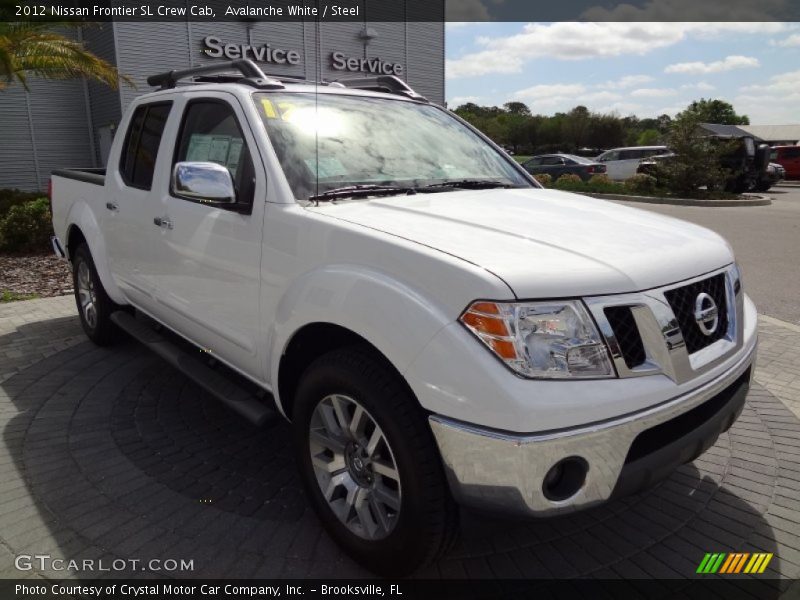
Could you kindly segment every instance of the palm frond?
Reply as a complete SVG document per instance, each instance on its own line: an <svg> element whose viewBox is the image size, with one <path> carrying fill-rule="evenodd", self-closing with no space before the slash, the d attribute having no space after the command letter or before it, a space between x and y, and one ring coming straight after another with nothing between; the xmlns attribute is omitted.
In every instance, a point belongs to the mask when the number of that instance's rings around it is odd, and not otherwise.
<svg viewBox="0 0 800 600"><path fill-rule="evenodd" d="M63 79L84 77L102 82L114 89L118 87L120 80L133 85L129 78L119 74L115 67L87 50L84 44L53 31L37 23L21 22L0 23L0 75L9 82L16 79L27 88L26 74L31 73L46 79Z"/></svg>

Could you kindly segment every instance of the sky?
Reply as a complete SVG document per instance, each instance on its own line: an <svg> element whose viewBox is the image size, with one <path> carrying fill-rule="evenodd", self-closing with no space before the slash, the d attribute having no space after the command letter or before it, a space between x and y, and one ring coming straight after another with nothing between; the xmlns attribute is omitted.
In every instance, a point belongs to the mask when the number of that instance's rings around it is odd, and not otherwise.
<svg viewBox="0 0 800 600"><path fill-rule="evenodd" d="M800 123L800 23L733 23L609 22L507 23L476 22L446 24L446 97L450 109L466 102L498 106L509 101L524 101L536 115L564 112L580 104L596 112L614 112L622 116L633 114L641 118L677 113L697 98L717 98L731 102L738 113L749 115L752 124L779 124Z"/></svg>

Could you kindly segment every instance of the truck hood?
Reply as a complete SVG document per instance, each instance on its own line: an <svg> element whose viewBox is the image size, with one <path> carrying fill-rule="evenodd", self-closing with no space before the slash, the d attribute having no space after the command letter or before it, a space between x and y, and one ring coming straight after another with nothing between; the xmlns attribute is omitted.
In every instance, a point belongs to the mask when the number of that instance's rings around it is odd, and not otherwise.
<svg viewBox="0 0 800 600"><path fill-rule="evenodd" d="M518 298L545 298L623 293L645 290L689 278L721 267L733 261L733 254L725 240L712 231L687 222L581 195L545 189L491 189L472 191L458 191L322 204L310 210L407 239L457 257L488 270L504 280Z"/></svg>

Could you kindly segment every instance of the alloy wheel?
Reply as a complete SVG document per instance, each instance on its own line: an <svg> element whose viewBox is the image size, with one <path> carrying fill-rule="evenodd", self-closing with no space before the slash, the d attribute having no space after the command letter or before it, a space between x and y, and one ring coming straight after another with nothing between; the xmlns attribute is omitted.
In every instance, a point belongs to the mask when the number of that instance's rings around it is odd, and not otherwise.
<svg viewBox="0 0 800 600"><path fill-rule="evenodd" d="M342 394L333 394L322 399L315 408L309 424L309 449L316 479L324 498L335 515L352 533L364 539L375 540L387 537L396 525L401 509L401 483L393 452L381 428L367 410L353 398Z"/></svg>
<svg viewBox="0 0 800 600"><path fill-rule="evenodd" d="M97 299L95 291L94 284L88 265L85 261L80 261L78 267L77 284L79 301L82 314L86 323L91 329L95 329L97 325Z"/></svg>

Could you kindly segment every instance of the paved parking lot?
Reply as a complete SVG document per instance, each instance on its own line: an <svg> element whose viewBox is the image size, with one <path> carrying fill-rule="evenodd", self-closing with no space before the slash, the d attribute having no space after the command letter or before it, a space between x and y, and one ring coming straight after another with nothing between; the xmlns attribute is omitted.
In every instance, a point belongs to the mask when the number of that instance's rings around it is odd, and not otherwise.
<svg viewBox="0 0 800 600"><path fill-rule="evenodd" d="M95 348L82 337L71 297L0 304L0 578L65 576L45 569L21 573L13 568L15 555L36 553L68 558L176 559L194 560L194 571L165 574L180 577L353 577L370 575L344 557L324 533L303 497L292 463L287 425L279 422L259 431L228 412L190 382L133 342L122 342L111 350ZM508 521L463 513L464 536L450 554L421 576L439 578L568 577L683 578L690 597L697 567L705 552L771 552L776 554L761 581L758 597L777 597L800 573L800 357L800 327L768 316L760 324L761 342L756 381L742 417L707 454L643 494L576 515L545 521ZM759 281L740 247L749 291ZM728 224L728 217L699 216ZM731 586L752 575L731 577ZM146 571L135 574L157 576L164 572ZM656 207L667 213L674 207Z"/></svg>

